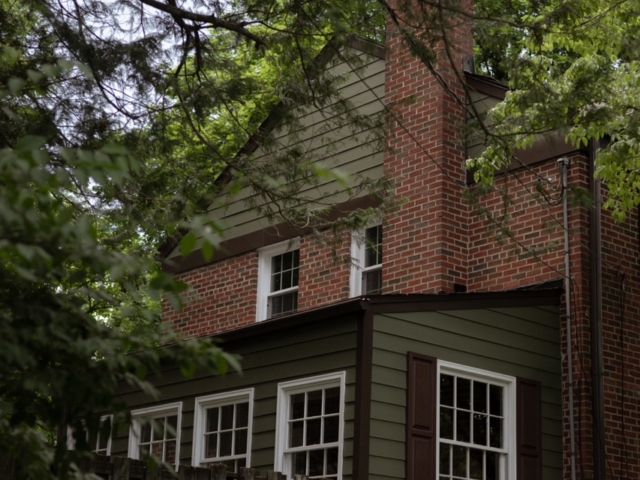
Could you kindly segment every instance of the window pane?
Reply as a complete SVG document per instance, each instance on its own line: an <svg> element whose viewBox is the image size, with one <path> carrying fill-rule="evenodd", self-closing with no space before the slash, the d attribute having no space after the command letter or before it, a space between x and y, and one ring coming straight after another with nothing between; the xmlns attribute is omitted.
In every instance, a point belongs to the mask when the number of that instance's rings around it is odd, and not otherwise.
<svg viewBox="0 0 640 480"><path fill-rule="evenodd" d="M160 441L162 442L156 442L151 444L151 446L150 450L153 456L154 456L164 461L165 459L163 455L164 451L164 442Z"/></svg>
<svg viewBox="0 0 640 480"><path fill-rule="evenodd" d="M151 427L149 424L145 424L141 426L141 438L140 442L143 443L147 443L151 441Z"/></svg>
<svg viewBox="0 0 640 480"><path fill-rule="evenodd" d="M232 451L233 431L228 431L226 432L222 432L218 435L220 435L220 444L219 446L220 456L227 456L232 455Z"/></svg>
<svg viewBox="0 0 640 480"><path fill-rule="evenodd" d="M447 375L442 374L440 381L440 401L441 405L454 406L454 377Z"/></svg>
<svg viewBox="0 0 640 480"><path fill-rule="evenodd" d="M499 476L498 461L498 454L493 452L486 452L486 463L485 467L486 475L486 480L499 480L500 474Z"/></svg>
<svg viewBox="0 0 640 480"><path fill-rule="evenodd" d="M324 458L325 450L315 450L310 452L309 453L309 476L322 476L324 473Z"/></svg>
<svg viewBox="0 0 640 480"><path fill-rule="evenodd" d="M302 452L293 454L293 464L294 474L306 475L306 458L307 452Z"/></svg>
<svg viewBox="0 0 640 480"><path fill-rule="evenodd" d="M145 445L139 447L139 458L142 459L146 458L149 453L149 450L147 445Z"/></svg>
<svg viewBox="0 0 640 480"><path fill-rule="evenodd" d="M327 457L326 474L329 475L336 475L338 471L338 448L331 448L326 450Z"/></svg>
<svg viewBox="0 0 640 480"><path fill-rule="evenodd" d="M291 424L290 447L295 447L303 445L303 435L304 421L296 421Z"/></svg>
<svg viewBox="0 0 640 480"><path fill-rule="evenodd" d="M292 273L292 286L298 286L299 282L299 269L297 268L295 268Z"/></svg>
<svg viewBox="0 0 640 480"><path fill-rule="evenodd" d="M469 453L470 459L470 466L469 476L471 479L482 480L483 478L483 451L476 449L470 449Z"/></svg>
<svg viewBox="0 0 640 480"><path fill-rule="evenodd" d="M272 274L278 273L282 271L282 255L277 255L272 258L272 271L271 269Z"/></svg>
<svg viewBox="0 0 640 480"><path fill-rule="evenodd" d="M247 453L247 435L248 431L246 429L242 429L235 432L235 447L234 454L236 455L243 454Z"/></svg>
<svg viewBox="0 0 640 480"><path fill-rule="evenodd" d="M329 414L338 413L339 411L340 387L325 389L325 408L324 413Z"/></svg>
<svg viewBox="0 0 640 480"><path fill-rule="evenodd" d="M490 411L491 415L495 415L502 416L502 394L503 388L499 386L494 385L490 385Z"/></svg>
<svg viewBox="0 0 640 480"><path fill-rule="evenodd" d="M292 271L290 270L285 270L282 275L281 289L287 289L292 287Z"/></svg>
<svg viewBox="0 0 640 480"><path fill-rule="evenodd" d="M373 265L377 265L381 263L382 250L381 239L381 225L367 229L365 232L365 268Z"/></svg>
<svg viewBox="0 0 640 480"><path fill-rule="evenodd" d="M152 420L153 434L153 440L164 439L165 418L163 417Z"/></svg>
<svg viewBox="0 0 640 480"><path fill-rule="evenodd" d="M316 390L307 393L307 417L318 416L322 414L322 398L323 390Z"/></svg>
<svg viewBox="0 0 640 480"><path fill-rule="evenodd" d="M284 271L291 270L293 265L293 252L288 252L282 255L282 270Z"/></svg>
<svg viewBox="0 0 640 480"><path fill-rule="evenodd" d="M440 414L440 438L453 439L453 410L451 409L442 407Z"/></svg>
<svg viewBox="0 0 640 480"><path fill-rule="evenodd" d="M487 395L487 385L486 383L474 381L473 384L473 410L477 412L483 413L487 413L487 407L486 403Z"/></svg>
<svg viewBox="0 0 640 480"><path fill-rule="evenodd" d="M444 443L440 443L440 454L439 473L444 474L450 474L450 446Z"/></svg>
<svg viewBox="0 0 640 480"><path fill-rule="evenodd" d="M212 434L205 435L205 458L211 458L218 457L217 450L217 440L218 436L216 432Z"/></svg>
<svg viewBox="0 0 640 480"><path fill-rule="evenodd" d="M334 442L338 441L339 431L339 416L332 416L324 418L324 443Z"/></svg>
<svg viewBox="0 0 640 480"><path fill-rule="evenodd" d="M272 275L271 280L271 292L276 292L282 289L282 285L281 274L277 273Z"/></svg>
<svg viewBox="0 0 640 480"><path fill-rule="evenodd" d="M207 409L207 432L214 432L218 430L218 418L219 408L213 408Z"/></svg>
<svg viewBox="0 0 640 480"><path fill-rule="evenodd" d="M457 387L456 396L456 407L470 410L470 394L471 380L462 378L456 378Z"/></svg>
<svg viewBox="0 0 640 480"><path fill-rule="evenodd" d="M171 416L167 417L166 438L170 439L175 438L176 438L177 430L177 418L176 414Z"/></svg>
<svg viewBox="0 0 640 480"><path fill-rule="evenodd" d="M467 449L463 447L453 446L453 475L460 477L467 477Z"/></svg>
<svg viewBox="0 0 640 480"><path fill-rule="evenodd" d="M234 404L230 405L225 405L221 407L221 430L228 430L233 428L233 424Z"/></svg>
<svg viewBox="0 0 640 480"><path fill-rule="evenodd" d="M379 294L381 291L381 269L376 269L376 270L365 272L363 274L363 282L364 286L363 291L364 294Z"/></svg>
<svg viewBox="0 0 640 480"><path fill-rule="evenodd" d="M310 420L307 421L306 445L316 445L320 443L321 435L321 418Z"/></svg>
<svg viewBox="0 0 640 480"><path fill-rule="evenodd" d="M494 417L490 417L490 446L500 448L502 447L502 419Z"/></svg>
<svg viewBox="0 0 640 480"><path fill-rule="evenodd" d="M488 415L474 414L473 419L473 443L479 445L487 445L487 427Z"/></svg>
<svg viewBox="0 0 640 480"><path fill-rule="evenodd" d="M466 412L458 410L456 412L456 440L464 442L470 442L470 412Z"/></svg>
<svg viewBox="0 0 640 480"><path fill-rule="evenodd" d="M291 395L291 419L298 419L304 417L304 408L305 396L304 392L299 394Z"/></svg>
<svg viewBox="0 0 640 480"><path fill-rule="evenodd" d="M236 428L248 427L248 413L249 407L248 403L241 403L236 405Z"/></svg>

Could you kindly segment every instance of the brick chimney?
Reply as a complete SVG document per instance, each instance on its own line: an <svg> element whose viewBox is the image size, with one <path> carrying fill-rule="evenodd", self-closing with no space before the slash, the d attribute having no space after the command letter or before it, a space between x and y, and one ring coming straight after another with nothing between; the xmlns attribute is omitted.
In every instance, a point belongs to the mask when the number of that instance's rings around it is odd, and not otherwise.
<svg viewBox="0 0 640 480"><path fill-rule="evenodd" d="M461 191L465 181L465 149L462 137L465 118L465 91L463 87L463 65L472 55L472 21L463 15L435 7L415 6L415 0L395 0L387 17L386 71L385 89L386 102L391 111L387 117L384 164L385 171L395 183L395 195L405 201L400 210L389 217L384 233L384 262L383 293L430 293L454 291L455 285L467 285L467 232L468 208L462 198ZM470 1L458 4L458 11L471 11ZM447 2L447 6L453 6L456 2ZM419 43L427 48L416 47Z"/></svg>

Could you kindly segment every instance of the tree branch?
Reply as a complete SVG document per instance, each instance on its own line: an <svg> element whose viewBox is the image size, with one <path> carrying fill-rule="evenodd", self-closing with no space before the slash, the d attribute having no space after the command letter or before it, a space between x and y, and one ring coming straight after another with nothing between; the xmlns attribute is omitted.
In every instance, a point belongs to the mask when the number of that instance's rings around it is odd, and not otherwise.
<svg viewBox="0 0 640 480"><path fill-rule="evenodd" d="M171 5L160 2L156 0L139 0L144 4L156 9L172 15L172 16L197 22L207 23L216 28L220 28L236 32L245 37L255 42L257 46L266 46L266 42L259 36L246 29L249 22L234 22L222 19L212 15L205 15L193 12Z"/></svg>

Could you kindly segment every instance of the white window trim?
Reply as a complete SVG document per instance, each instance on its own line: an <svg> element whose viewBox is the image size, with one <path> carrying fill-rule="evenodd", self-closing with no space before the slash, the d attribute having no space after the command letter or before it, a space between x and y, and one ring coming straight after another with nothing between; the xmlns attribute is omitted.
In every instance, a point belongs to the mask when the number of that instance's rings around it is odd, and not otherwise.
<svg viewBox="0 0 640 480"><path fill-rule="evenodd" d="M254 388L247 389L200 397L195 398L194 430L192 460L192 466L199 466L204 462L213 462L230 459L229 460L246 457L246 466L250 468L251 462L251 455L253 412ZM248 401L248 420L247 443L247 451L246 455L236 455L228 457L220 457L216 459L204 459L204 428L206 420L206 409L210 407L217 407L239 402Z"/></svg>
<svg viewBox="0 0 640 480"><path fill-rule="evenodd" d="M259 249L258 279L257 292L256 322L267 320L268 308L267 310L268 298L270 294L271 282L271 259L275 256L295 250L300 249L300 238L295 238ZM298 287L279 291L285 293L289 291L297 291Z"/></svg>
<svg viewBox="0 0 640 480"><path fill-rule="evenodd" d="M139 459L139 450L138 445L141 432L141 424L138 418L145 417L150 419L173 414L177 414L176 433L176 441L175 465L176 471L179 464L180 454L181 431L182 409L182 402L175 403L165 404L131 411L131 422L128 445L128 457L135 459Z"/></svg>
<svg viewBox="0 0 640 480"><path fill-rule="evenodd" d="M285 451L287 450L289 407L289 399L291 395L318 388L340 386L340 403L338 445L338 480L342 479L344 437L345 392L346 378L346 371L333 373L278 383L277 410L275 444L274 471L281 472L288 477L292 477L290 463L285 460Z"/></svg>
<svg viewBox="0 0 640 480"><path fill-rule="evenodd" d="M506 466L500 480L516 479L517 475L517 445L516 428L517 424L516 383L515 377L450 362L438 360L438 367L436 399L437 410L436 421L437 442L436 457L436 476L439 476L440 440L440 380L441 374L450 374L465 378L483 380L504 387L504 407L503 420L505 444L504 449L507 454ZM456 444L455 440L446 442ZM460 445L469 446L465 443Z"/></svg>
<svg viewBox="0 0 640 480"><path fill-rule="evenodd" d="M365 234L366 230L373 227L382 226L381 222L375 222L360 230L354 231L351 234L351 260L350 283L350 297L359 297L364 295L362 291L362 276L364 268L363 267L365 260L365 246L366 248ZM382 268L382 264L380 264L380 268Z"/></svg>
<svg viewBox="0 0 640 480"><path fill-rule="evenodd" d="M107 443L107 451L105 455L109 456L111 453L111 449L113 433L114 426L113 421L113 415L109 414L110 415L104 415L100 417L100 427L102 424L108 418L111 424L111 429ZM71 426L67 426L67 450L76 450L76 441L74 435L74 430ZM96 439L96 443L93 447L98 447L99 435L99 431ZM91 448L91 451L95 453L97 450L97 448ZM87 436L88 438L88 431Z"/></svg>

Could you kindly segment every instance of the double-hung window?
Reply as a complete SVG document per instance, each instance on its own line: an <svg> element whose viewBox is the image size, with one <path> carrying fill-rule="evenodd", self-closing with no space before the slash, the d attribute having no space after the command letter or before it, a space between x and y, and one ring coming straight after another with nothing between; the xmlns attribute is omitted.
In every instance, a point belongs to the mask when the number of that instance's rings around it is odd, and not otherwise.
<svg viewBox="0 0 640 480"><path fill-rule="evenodd" d="M173 465L177 468L179 461L180 434L182 402L178 402L145 409L136 410L131 412L132 422L129 438L128 456L134 459L143 459L151 455L164 462Z"/></svg>
<svg viewBox="0 0 640 480"><path fill-rule="evenodd" d="M209 463L224 463L228 469L234 472L239 472L240 467L250 467L253 396L253 389L237 391L195 398L194 437L192 461L193 466L204 466Z"/></svg>
<svg viewBox="0 0 640 480"><path fill-rule="evenodd" d="M275 469L290 477L297 474L306 475L310 478L340 479L342 474L344 406L345 372L340 372L278 384L278 394Z"/></svg>
<svg viewBox="0 0 640 480"><path fill-rule="evenodd" d="M439 362L438 409L438 437L439 463L438 472L439 480L467 479L472 480L502 480L515 477L515 378L445 362Z"/></svg>
<svg viewBox="0 0 640 480"><path fill-rule="evenodd" d="M352 249L351 253L353 263L351 275L351 296L380 294L382 286L382 225L377 225L365 229L364 231L356 232L352 233Z"/></svg>
<svg viewBox="0 0 640 480"><path fill-rule="evenodd" d="M297 310L298 302L298 290L300 255L298 239L279 243L260 250L259 257L258 295L257 316L258 321L292 313Z"/></svg>

